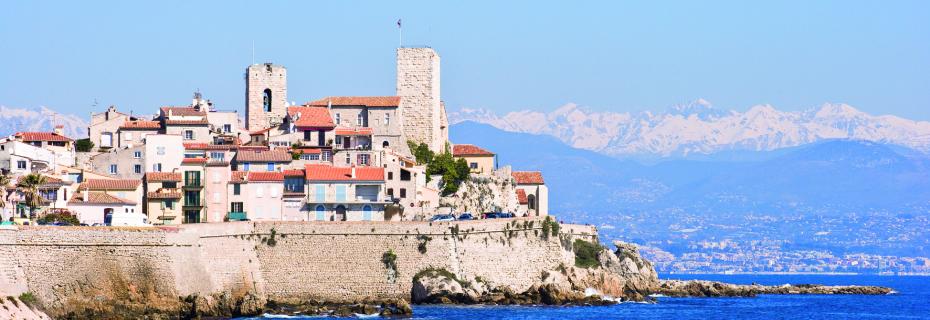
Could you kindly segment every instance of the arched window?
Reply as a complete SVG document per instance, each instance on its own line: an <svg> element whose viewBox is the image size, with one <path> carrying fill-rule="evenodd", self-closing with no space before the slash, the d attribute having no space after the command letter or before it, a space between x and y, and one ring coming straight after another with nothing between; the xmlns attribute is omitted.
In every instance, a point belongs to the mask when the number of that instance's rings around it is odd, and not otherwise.
<svg viewBox="0 0 930 320"><path fill-rule="evenodd" d="M372 219L372 207L369 205L365 205L363 208L363 220L366 221L371 221Z"/></svg>
<svg viewBox="0 0 930 320"><path fill-rule="evenodd" d="M315 217L317 221L321 221L325 220L325 207L322 205L317 205L315 209L316 217Z"/></svg>
<svg viewBox="0 0 930 320"><path fill-rule="evenodd" d="M272 108L272 94L270 89L265 89L263 95L263 107L265 112L271 112Z"/></svg>
<svg viewBox="0 0 930 320"><path fill-rule="evenodd" d="M533 210L537 209L536 208L536 199L535 195L531 194L527 196L528 208L528 209Z"/></svg>
<svg viewBox="0 0 930 320"><path fill-rule="evenodd" d="M390 145L388 141L383 141L382 146L384 148L388 148Z"/></svg>

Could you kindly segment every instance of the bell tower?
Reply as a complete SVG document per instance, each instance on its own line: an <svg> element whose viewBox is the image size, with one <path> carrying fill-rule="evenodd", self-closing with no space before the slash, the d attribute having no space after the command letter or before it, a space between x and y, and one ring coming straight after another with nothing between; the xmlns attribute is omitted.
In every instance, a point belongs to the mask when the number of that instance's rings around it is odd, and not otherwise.
<svg viewBox="0 0 930 320"><path fill-rule="evenodd" d="M287 73L285 67L268 63L254 64L247 68L246 77L246 101L245 124L247 130L253 131L262 129L281 124L286 112L287 90Z"/></svg>

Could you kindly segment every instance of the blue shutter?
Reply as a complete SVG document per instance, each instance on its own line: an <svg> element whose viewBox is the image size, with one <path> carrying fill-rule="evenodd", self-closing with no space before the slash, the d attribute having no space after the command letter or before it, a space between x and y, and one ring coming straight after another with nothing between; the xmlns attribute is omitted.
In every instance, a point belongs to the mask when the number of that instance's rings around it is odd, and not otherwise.
<svg viewBox="0 0 930 320"><path fill-rule="evenodd" d="M316 202L320 203L324 203L325 201L325 185L316 185Z"/></svg>
<svg viewBox="0 0 930 320"><path fill-rule="evenodd" d="M336 201L342 202L346 201L346 186L344 185L337 185L336 188Z"/></svg>

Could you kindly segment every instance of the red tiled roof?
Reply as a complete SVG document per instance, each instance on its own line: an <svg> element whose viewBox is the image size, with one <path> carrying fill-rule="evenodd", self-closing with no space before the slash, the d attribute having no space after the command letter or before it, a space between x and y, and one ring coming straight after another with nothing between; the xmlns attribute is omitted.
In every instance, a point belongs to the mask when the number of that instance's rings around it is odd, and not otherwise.
<svg viewBox="0 0 930 320"><path fill-rule="evenodd" d="M453 156L492 156L495 154L491 152L474 145L468 144L457 144L453 146Z"/></svg>
<svg viewBox="0 0 930 320"><path fill-rule="evenodd" d="M62 142L73 141L73 140L65 136L52 132L19 132L14 135L19 138L23 141L51 141Z"/></svg>
<svg viewBox="0 0 930 320"><path fill-rule="evenodd" d="M230 183L241 183L245 182L248 172L244 171L232 171L231 174Z"/></svg>
<svg viewBox="0 0 930 320"><path fill-rule="evenodd" d="M517 184L545 184L543 177L540 171L515 171L511 173Z"/></svg>
<svg viewBox="0 0 930 320"><path fill-rule="evenodd" d="M278 181L284 181L284 173L280 172L248 172L247 181L250 182L257 182Z"/></svg>
<svg viewBox="0 0 930 320"><path fill-rule="evenodd" d="M157 182L170 181L179 182L182 180L182 176L180 172L147 172L145 175L145 180L148 182Z"/></svg>
<svg viewBox="0 0 930 320"><path fill-rule="evenodd" d="M516 196L519 204L528 204L528 199L524 189L516 189Z"/></svg>
<svg viewBox="0 0 930 320"><path fill-rule="evenodd" d="M299 118L294 123L296 127L301 127L333 128L335 125L327 107L308 107L304 106L298 107L287 107L288 114L293 120L299 113Z"/></svg>
<svg viewBox="0 0 930 320"><path fill-rule="evenodd" d="M80 185L79 190L87 189L92 190L135 190L141 184L141 180L135 179L87 179Z"/></svg>
<svg viewBox="0 0 930 320"><path fill-rule="evenodd" d="M332 96L310 102L306 105L313 106L328 106L330 102L335 106L357 106L380 107L394 107L399 106L401 100L399 96Z"/></svg>
<svg viewBox="0 0 930 320"><path fill-rule="evenodd" d="M179 199L182 195L180 190L176 189L159 189L154 192L147 192L146 195L147 199Z"/></svg>
<svg viewBox="0 0 930 320"><path fill-rule="evenodd" d="M348 128L341 127L335 129L335 135L363 135L368 136L372 135L372 128L368 127Z"/></svg>
<svg viewBox="0 0 930 320"><path fill-rule="evenodd" d="M236 160L239 162L289 162L293 160L291 154L284 149L275 149L273 150L239 150L236 156Z"/></svg>
<svg viewBox="0 0 930 320"><path fill-rule="evenodd" d="M200 111L195 110L193 107L161 107L160 110L164 116L168 116L170 111L170 116L206 116L206 112L202 110Z"/></svg>
<svg viewBox="0 0 930 320"><path fill-rule="evenodd" d="M329 165L309 164L305 166L306 175L305 179L309 181L384 181L384 169L380 167L356 167L356 178L351 178L352 167L334 167Z"/></svg>
<svg viewBox="0 0 930 320"><path fill-rule="evenodd" d="M302 169L288 169L283 171L284 176L304 176L305 174L304 170Z"/></svg>
<svg viewBox="0 0 930 320"><path fill-rule="evenodd" d="M199 157L195 158L185 158L182 160L182 164L205 164L207 161L207 159L203 157Z"/></svg>
<svg viewBox="0 0 930 320"><path fill-rule="evenodd" d="M165 121L166 125L205 125L209 124L208 120L206 119L202 119L204 120L167 120Z"/></svg>
<svg viewBox="0 0 930 320"><path fill-rule="evenodd" d="M132 201L125 199L120 198L103 192L88 192L88 198L86 202L84 200L84 196L83 192L78 192L69 200L68 204L73 206L83 204L107 204L130 205L135 205L136 203Z"/></svg>
<svg viewBox="0 0 930 320"><path fill-rule="evenodd" d="M40 188L56 188L62 185L69 185L73 183L69 181L64 181L58 178L50 176L44 175L45 179L45 183L40 186ZM21 176L16 179L16 184L18 184L24 180L26 176Z"/></svg>
<svg viewBox="0 0 930 320"><path fill-rule="evenodd" d="M161 129L161 123L157 121L149 121L139 120L137 121L127 121L123 123L120 127L120 129Z"/></svg>

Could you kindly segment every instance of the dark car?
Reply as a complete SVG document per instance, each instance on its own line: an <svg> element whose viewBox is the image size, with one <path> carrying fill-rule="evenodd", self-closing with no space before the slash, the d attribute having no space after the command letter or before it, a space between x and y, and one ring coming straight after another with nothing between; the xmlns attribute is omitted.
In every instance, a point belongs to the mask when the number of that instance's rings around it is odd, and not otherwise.
<svg viewBox="0 0 930 320"><path fill-rule="evenodd" d="M510 218L516 217L515 216L515 215L511 213L497 212L490 212L488 213L484 213L483 215L485 219Z"/></svg>
<svg viewBox="0 0 930 320"><path fill-rule="evenodd" d="M473 220L476 218L470 213L465 212L467 213L462 213L462 214L458 216L457 220Z"/></svg>

